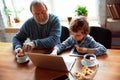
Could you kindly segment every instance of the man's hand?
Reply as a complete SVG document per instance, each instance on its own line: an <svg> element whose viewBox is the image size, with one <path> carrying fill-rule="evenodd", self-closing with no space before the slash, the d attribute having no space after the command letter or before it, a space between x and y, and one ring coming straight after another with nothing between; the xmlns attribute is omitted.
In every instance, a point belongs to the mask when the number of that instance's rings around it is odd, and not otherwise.
<svg viewBox="0 0 120 80"><path fill-rule="evenodd" d="M27 42L29 43L25 43L23 46L23 48L24 52L28 52L32 50L34 47L35 49L35 44L32 42Z"/></svg>
<svg viewBox="0 0 120 80"><path fill-rule="evenodd" d="M77 45L75 45L76 50L81 53L87 53L87 51L88 49L84 47L80 47Z"/></svg>
<svg viewBox="0 0 120 80"><path fill-rule="evenodd" d="M19 48L15 49L15 55L22 56L24 56L25 55L23 49L22 48Z"/></svg>
<svg viewBox="0 0 120 80"><path fill-rule="evenodd" d="M18 53L22 53L23 52L22 48L19 48L15 49L15 51L16 55Z"/></svg>

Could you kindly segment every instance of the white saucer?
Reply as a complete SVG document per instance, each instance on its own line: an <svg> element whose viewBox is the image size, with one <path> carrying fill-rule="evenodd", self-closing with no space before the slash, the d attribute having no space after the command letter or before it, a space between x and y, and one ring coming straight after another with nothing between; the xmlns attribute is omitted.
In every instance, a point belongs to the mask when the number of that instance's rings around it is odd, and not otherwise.
<svg viewBox="0 0 120 80"><path fill-rule="evenodd" d="M90 67L95 66L99 64L98 60L95 60L94 64L89 65L89 63L88 65L84 59L82 59L81 62L82 65Z"/></svg>
<svg viewBox="0 0 120 80"><path fill-rule="evenodd" d="M17 58L17 62L20 63L24 63L28 61L29 61L29 57L28 57L24 60L18 60Z"/></svg>

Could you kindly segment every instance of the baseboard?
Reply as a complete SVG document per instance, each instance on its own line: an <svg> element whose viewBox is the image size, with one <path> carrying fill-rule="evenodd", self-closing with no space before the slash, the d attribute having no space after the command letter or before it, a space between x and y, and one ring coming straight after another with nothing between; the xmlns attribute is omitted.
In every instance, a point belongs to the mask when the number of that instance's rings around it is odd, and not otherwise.
<svg viewBox="0 0 120 80"><path fill-rule="evenodd" d="M120 46L120 38L112 38L112 46Z"/></svg>
<svg viewBox="0 0 120 80"><path fill-rule="evenodd" d="M111 49L120 49L120 46L111 46Z"/></svg>

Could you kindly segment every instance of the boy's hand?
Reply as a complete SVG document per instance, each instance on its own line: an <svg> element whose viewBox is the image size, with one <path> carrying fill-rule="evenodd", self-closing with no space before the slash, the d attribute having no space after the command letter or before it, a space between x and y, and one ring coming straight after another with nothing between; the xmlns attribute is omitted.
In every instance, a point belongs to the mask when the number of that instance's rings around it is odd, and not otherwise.
<svg viewBox="0 0 120 80"><path fill-rule="evenodd" d="M76 50L80 53L87 53L87 48L83 47L79 47L78 45L75 45Z"/></svg>

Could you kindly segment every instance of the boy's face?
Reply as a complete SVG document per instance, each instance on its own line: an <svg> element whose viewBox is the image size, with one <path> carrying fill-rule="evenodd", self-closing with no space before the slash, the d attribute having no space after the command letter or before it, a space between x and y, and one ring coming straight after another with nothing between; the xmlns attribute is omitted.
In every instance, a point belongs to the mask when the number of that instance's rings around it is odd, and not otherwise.
<svg viewBox="0 0 120 80"><path fill-rule="evenodd" d="M83 31L81 30L77 31L79 32L71 32L72 37L77 41L82 41L85 35Z"/></svg>

